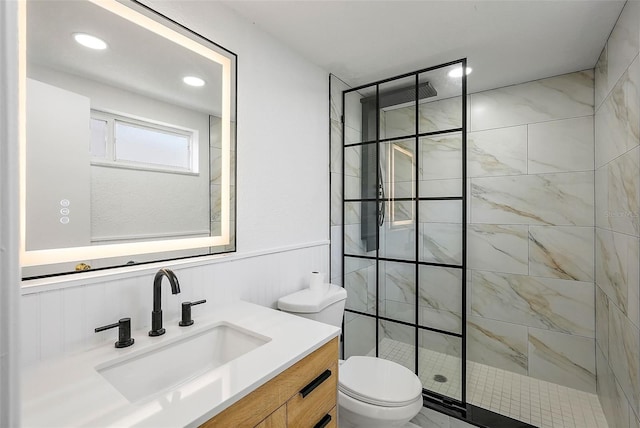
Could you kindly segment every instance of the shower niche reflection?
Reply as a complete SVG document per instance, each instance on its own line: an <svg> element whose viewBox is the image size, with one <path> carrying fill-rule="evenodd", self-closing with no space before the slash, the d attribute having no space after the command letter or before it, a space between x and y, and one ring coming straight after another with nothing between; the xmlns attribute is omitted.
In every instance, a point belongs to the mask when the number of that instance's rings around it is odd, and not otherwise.
<svg viewBox="0 0 640 428"><path fill-rule="evenodd" d="M344 329L344 358L354 355L370 355L392 360L412 370L420 377L426 395L439 402L463 409L466 402L465 380L466 308L466 238L466 76L450 77L451 70L466 67L466 58L344 91L342 95L343 119L343 284L348 293Z"/></svg>

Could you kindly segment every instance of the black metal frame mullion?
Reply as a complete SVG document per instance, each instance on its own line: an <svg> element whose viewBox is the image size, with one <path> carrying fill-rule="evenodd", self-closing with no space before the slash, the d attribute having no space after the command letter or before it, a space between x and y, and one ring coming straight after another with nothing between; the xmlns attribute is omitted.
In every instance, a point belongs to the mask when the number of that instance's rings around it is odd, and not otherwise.
<svg viewBox="0 0 640 428"><path fill-rule="evenodd" d="M467 59L463 58L461 63L462 69L462 134L462 207L462 285L461 319L462 323L461 330L462 336L461 365L461 402L466 405L467 355L466 344L467 316L466 312L467 292L467 267L466 263L467 259L467 164Z"/></svg>
<svg viewBox="0 0 640 428"><path fill-rule="evenodd" d="M380 103L379 95L380 89L380 85L376 84L376 157L376 222L376 289L375 298L376 318L375 322L376 334L376 357L379 357L379 306L380 302L379 295L379 289L380 285L379 276L380 265L379 261L380 257L380 227L379 220L381 213L379 212L380 208L380 185L381 179L380 172L380 111L379 107Z"/></svg>

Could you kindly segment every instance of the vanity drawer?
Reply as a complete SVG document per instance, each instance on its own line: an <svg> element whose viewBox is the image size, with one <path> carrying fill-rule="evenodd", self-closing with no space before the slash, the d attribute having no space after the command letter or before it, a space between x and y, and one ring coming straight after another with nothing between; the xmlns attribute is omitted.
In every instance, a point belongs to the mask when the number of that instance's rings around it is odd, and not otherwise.
<svg viewBox="0 0 640 428"><path fill-rule="evenodd" d="M336 405L337 396L338 364L336 360L328 369L322 371L318 376L287 402L287 418L289 426L304 428L314 428Z"/></svg>
<svg viewBox="0 0 640 428"><path fill-rule="evenodd" d="M201 427L211 428L215 427L228 428L252 428L258 426L262 428L261 422L265 422L264 428L271 427L280 427L276 421L281 419L280 414L275 412L281 410L285 412L287 427L298 427L292 420L287 408L288 402L294 400L304 388L314 381L327 369L331 370L331 376L322 382L307 395L306 400L316 406L321 406L316 401L317 397L332 395L333 405L328 407L322 404L323 413L318 415L318 421L334 406L337 398L337 381L338 339L335 338L288 369L255 390L236 403L204 423ZM333 387L332 394L327 391ZM315 423L308 426L313 427Z"/></svg>

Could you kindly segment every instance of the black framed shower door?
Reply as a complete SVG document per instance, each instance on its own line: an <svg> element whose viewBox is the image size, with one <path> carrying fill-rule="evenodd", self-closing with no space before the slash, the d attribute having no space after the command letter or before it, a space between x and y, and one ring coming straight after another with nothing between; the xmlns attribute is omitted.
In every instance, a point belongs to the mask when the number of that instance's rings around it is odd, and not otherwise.
<svg viewBox="0 0 640 428"><path fill-rule="evenodd" d="M466 402L466 305L467 143L467 89L466 58L348 89L342 93L343 254L343 284L348 293L343 332L343 356L372 355L396 361L414 371L421 379L425 396L444 405L464 409Z"/></svg>

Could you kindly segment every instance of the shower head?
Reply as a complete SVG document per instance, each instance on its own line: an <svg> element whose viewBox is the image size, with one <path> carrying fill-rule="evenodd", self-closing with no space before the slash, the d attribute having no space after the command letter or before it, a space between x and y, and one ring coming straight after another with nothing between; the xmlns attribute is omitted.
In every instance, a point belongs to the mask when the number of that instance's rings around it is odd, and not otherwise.
<svg viewBox="0 0 640 428"><path fill-rule="evenodd" d="M380 93L379 108L384 108L415 101L416 88L413 84L409 86L392 89ZM436 96L438 91L428 82L419 83L417 88L418 92L418 101L427 98ZM362 104L371 103L375 101L375 95L360 99Z"/></svg>

